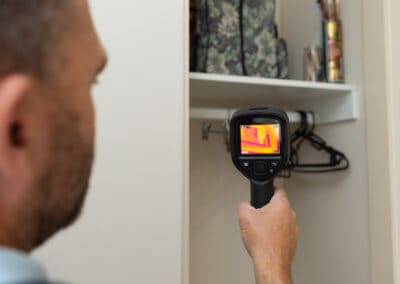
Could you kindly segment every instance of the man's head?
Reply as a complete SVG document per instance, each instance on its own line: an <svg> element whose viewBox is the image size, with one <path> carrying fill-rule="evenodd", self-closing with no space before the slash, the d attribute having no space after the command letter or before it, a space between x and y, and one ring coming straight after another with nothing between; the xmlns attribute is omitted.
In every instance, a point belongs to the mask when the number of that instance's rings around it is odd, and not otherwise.
<svg viewBox="0 0 400 284"><path fill-rule="evenodd" d="M96 78L105 66L105 55L94 28L86 0L0 0L0 245L6 245L29 251L39 245L55 232L71 223L79 214L88 184L93 156L94 132L94 112L90 92Z"/></svg>

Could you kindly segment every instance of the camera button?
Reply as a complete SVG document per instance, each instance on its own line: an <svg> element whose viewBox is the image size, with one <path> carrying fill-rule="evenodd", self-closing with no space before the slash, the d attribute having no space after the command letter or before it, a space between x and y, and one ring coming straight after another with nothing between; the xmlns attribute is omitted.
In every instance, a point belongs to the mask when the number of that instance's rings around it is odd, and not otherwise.
<svg viewBox="0 0 400 284"><path fill-rule="evenodd" d="M246 160L247 161L241 161L240 163L242 167L248 170L249 170L251 166L251 162Z"/></svg>
<svg viewBox="0 0 400 284"><path fill-rule="evenodd" d="M270 167L273 169L279 168L278 167L280 163L280 161L271 161L270 163Z"/></svg>
<svg viewBox="0 0 400 284"><path fill-rule="evenodd" d="M240 161L240 165L242 168L244 170L249 173L251 172L252 168L252 166L251 168L252 164L251 161L245 160L244 161Z"/></svg>
<svg viewBox="0 0 400 284"><path fill-rule="evenodd" d="M263 162L258 161L254 163L254 173L257 175L265 175L267 172L268 168L266 163L264 162Z"/></svg>

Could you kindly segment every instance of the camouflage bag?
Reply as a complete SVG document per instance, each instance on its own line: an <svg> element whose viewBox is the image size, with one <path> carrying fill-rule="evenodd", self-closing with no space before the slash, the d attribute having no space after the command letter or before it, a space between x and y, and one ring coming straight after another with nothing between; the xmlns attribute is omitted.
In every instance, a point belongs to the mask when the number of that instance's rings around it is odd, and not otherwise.
<svg viewBox="0 0 400 284"><path fill-rule="evenodd" d="M191 71L213 73L256 76L272 78L287 78L288 74L287 63L287 51L285 42L277 37L277 31L275 23L275 0L191 0L190 4L191 42L190 63Z"/></svg>

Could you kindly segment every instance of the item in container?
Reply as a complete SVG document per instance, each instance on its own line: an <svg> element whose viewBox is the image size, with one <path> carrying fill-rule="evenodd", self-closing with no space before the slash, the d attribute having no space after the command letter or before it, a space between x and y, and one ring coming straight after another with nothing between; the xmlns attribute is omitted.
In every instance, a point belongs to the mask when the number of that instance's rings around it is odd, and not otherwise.
<svg viewBox="0 0 400 284"><path fill-rule="evenodd" d="M304 71L305 77L304 79L308 81L324 81L324 72L323 63L322 48L318 46L311 46L305 48L304 57Z"/></svg>

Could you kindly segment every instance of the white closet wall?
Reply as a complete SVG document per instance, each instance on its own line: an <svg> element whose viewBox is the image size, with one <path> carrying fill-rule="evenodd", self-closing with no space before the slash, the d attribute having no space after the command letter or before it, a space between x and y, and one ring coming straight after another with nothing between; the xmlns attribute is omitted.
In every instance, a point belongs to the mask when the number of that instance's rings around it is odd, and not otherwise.
<svg viewBox="0 0 400 284"><path fill-rule="evenodd" d="M185 0L163 1L119 1L97 0L91 2L94 18L110 59L109 66L94 91L98 119L97 154L92 184L83 215L76 225L62 233L35 253L47 268L52 279L69 283L182 283L183 255L184 178L185 120L184 78L186 69L184 61L186 50L183 36L186 29L184 18Z"/></svg>

